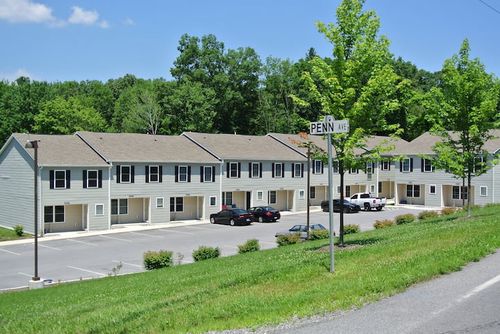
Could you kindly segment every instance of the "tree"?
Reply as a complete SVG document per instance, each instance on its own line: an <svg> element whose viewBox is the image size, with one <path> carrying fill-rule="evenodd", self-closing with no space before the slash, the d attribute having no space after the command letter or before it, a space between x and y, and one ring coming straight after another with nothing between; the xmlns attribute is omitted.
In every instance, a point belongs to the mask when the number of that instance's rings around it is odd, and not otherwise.
<svg viewBox="0 0 500 334"><path fill-rule="evenodd" d="M486 141L492 138L491 129L495 128L495 120L498 116L497 111L499 88L499 81L491 75L486 73L483 65L479 59L470 59L470 49L469 42L465 38L458 54L445 61L442 71L442 82L441 87L433 89L434 103L434 108L430 109L435 125L432 131L441 137L441 141L435 145L434 150L436 154L434 162L436 167L448 170L457 177L467 181L467 196L468 216L470 216L471 193L470 193L472 177L485 173L492 165L487 162L488 152L483 149Z"/></svg>
<svg viewBox="0 0 500 334"><path fill-rule="evenodd" d="M305 83L309 93L308 101L295 97L296 101L305 105L310 101L319 102L322 115L332 115L336 119L348 119L350 123L350 133L332 135L332 142L339 165L341 193L341 204L344 199L344 175L347 168L359 166L367 157L376 158L379 150L375 148L365 155L356 154L357 149L365 148L368 136L374 133L393 133L399 128L399 124L389 124L385 116L400 107L397 93L406 83L394 71L390 63L389 42L386 38L378 36L379 20L373 11L362 11L364 0L344 0L337 9L337 24L318 23L318 29L333 45L333 60L316 57L310 60L312 70L304 73ZM340 245L343 245L343 210L340 214Z"/></svg>
<svg viewBox="0 0 500 334"><path fill-rule="evenodd" d="M71 134L77 131L104 131L106 128L106 123L102 116L97 111L91 107L83 99L76 97L71 97L67 99L60 97L55 98L42 104L41 110L34 118L34 124L33 128L35 132L47 134Z"/></svg>
<svg viewBox="0 0 500 334"><path fill-rule="evenodd" d="M128 132L134 132L145 133L154 135L158 134L158 131L163 119L163 115L162 110L156 99L153 92L147 89L143 89L138 92L134 99L131 112L126 115L123 121L123 128Z"/></svg>

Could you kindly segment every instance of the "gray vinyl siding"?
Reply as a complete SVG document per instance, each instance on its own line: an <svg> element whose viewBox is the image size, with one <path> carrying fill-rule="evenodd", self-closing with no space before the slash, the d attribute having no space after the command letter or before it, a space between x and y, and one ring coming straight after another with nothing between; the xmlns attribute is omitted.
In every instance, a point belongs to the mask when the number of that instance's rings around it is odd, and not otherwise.
<svg viewBox="0 0 500 334"><path fill-rule="evenodd" d="M0 226L10 228L12 228L17 225L22 225L27 233L34 233L34 207L33 162L31 158L16 140L12 139L0 156Z"/></svg>

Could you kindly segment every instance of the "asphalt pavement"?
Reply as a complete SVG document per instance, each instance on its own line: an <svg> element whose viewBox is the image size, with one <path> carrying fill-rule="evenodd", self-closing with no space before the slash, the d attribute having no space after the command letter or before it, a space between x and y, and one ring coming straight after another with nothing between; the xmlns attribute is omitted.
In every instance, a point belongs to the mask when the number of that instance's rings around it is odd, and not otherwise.
<svg viewBox="0 0 500 334"><path fill-rule="evenodd" d="M285 214L280 221L275 223L254 223L249 226L239 226L213 225L206 223L185 226L167 227L152 229L147 228L124 232L117 230L97 235L85 236L85 232L78 234L60 234L54 241L49 237L39 239L39 274L42 279L49 279L55 282L104 277L113 274L121 264L118 274L124 274L144 271L142 256L145 251L165 249L174 252L174 260L180 263L188 263L193 262L191 253L201 245L219 247L223 256L237 254L237 246L249 239L258 239L263 250L276 247L275 232L287 230L295 224L305 224L306 218L305 213L293 214ZM24 287L33 275L33 266L34 260L33 241L25 241L0 243L0 290ZM381 211L363 212L345 215L345 224L359 224L362 230L371 229L376 219L391 219L400 214L409 213L418 214L419 210L404 208L388 208ZM311 212L311 224L321 223L328 228L328 213L320 212ZM338 212L334 217L334 229L338 234Z"/></svg>

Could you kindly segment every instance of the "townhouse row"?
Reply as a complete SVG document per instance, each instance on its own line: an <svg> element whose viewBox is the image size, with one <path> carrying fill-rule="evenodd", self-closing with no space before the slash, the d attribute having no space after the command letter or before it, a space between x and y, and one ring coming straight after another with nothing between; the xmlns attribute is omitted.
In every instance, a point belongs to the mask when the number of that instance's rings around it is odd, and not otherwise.
<svg viewBox="0 0 500 334"><path fill-rule="evenodd" d="M300 211L307 209L307 150L301 146L302 138L297 135L271 134L264 136L251 136L186 132L179 136L78 132L74 135L51 135L13 134L0 151L0 226L9 227L23 224L25 231L33 232L34 208L34 150L25 146L28 141L39 140L38 157L38 204L39 230L45 233L69 231L110 229L115 224L147 223L152 224L183 220L205 219L225 206L249 207L261 205L271 205L281 210ZM411 142L374 136L368 140L368 148L389 140L394 149L380 160L368 163L365 168L349 170L345 176L345 195L367 191L392 199L395 203L437 206L462 206L462 198L470 196L475 204L500 202L500 168L495 166L487 173L475 178L472 188L468 191L451 174L437 170L424 157L432 154L432 147L438 138L425 134ZM314 160L311 164L310 195L311 205L319 205L321 201L327 199L328 185L327 169L323 162ZM499 153L500 140L494 139L487 143L486 148L492 157ZM340 193L338 167L334 162L333 171L336 198ZM326 142L320 137L310 137L318 147L326 150Z"/></svg>

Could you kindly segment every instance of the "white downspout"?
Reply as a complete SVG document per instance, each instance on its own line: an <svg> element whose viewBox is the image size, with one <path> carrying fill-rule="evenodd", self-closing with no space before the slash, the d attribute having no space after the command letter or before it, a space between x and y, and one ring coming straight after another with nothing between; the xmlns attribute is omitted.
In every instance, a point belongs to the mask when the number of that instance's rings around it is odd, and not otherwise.
<svg viewBox="0 0 500 334"><path fill-rule="evenodd" d="M222 209L222 204L223 200L222 195L223 170L224 165L224 161L223 159L221 160L219 178L220 178L219 183L219 205L221 211Z"/></svg>
<svg viewBox="0 0 500 334"><path fill-rule="evenodd" d="M377 162L376 167L376 197L378 197L380 192L379 187L379 170L380 162Z"/></svg>
<svg viewBox="0 0 500 334"><path fill-rule="evenodd" d="M40 236L44 236L44 219L42 214L43 210L42 211L43 206L42 201L42 195L43 191L42 184L41 180L43 167L39 167L38 180L37 179L38 184L39 194L38 208L37 208L39 213L38 217L38 221L37 223L39 227L39 230Z"/></svg>
<svg viewBox="0 0 500 334"><path fill-rule="evenodd" d="M492 172L493 173L492 178L492 203L495 203L495 173L496 165L497 164L493 165Z"/></svg>
<svg viewBox="0 0 500 334"><path fill-rule="evenodd" d="M108 228L110 231L111 227L111 183L112 169L113 165L111 162L109 167L108 174L108 199L107 203L108 209ZM90 231L90 220L87 224L88 228L88 231Z"/></svg>

